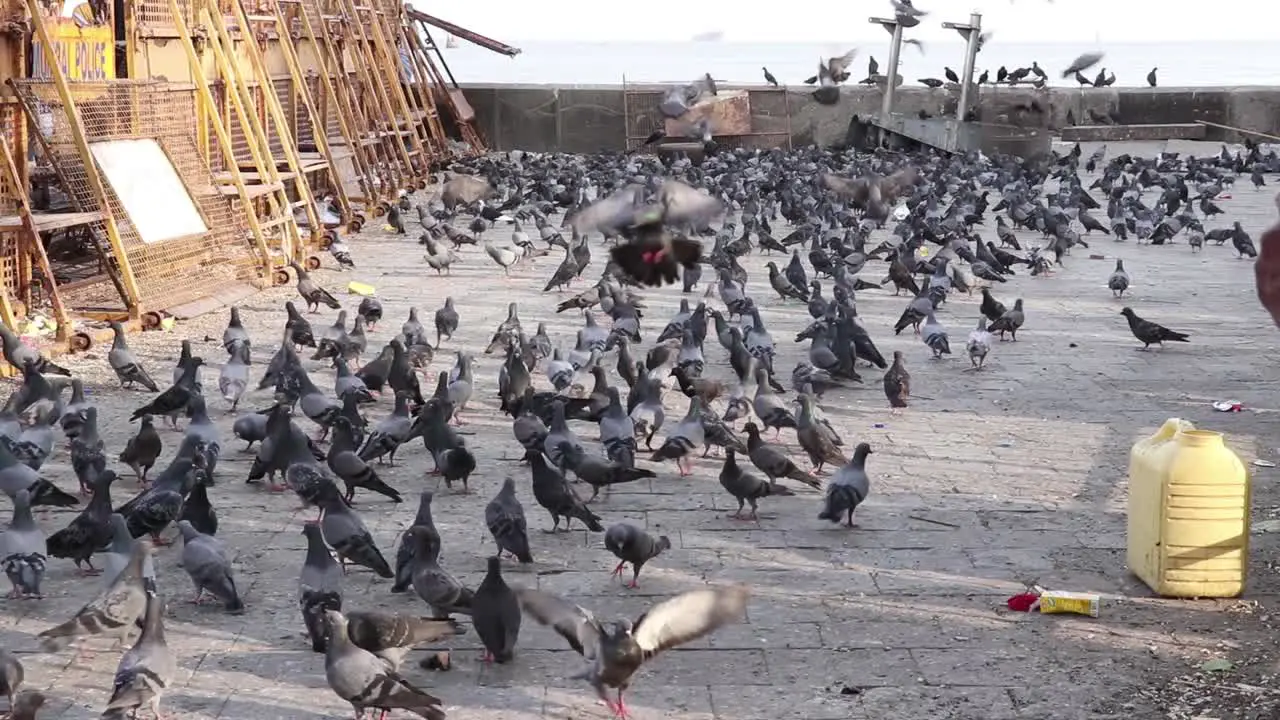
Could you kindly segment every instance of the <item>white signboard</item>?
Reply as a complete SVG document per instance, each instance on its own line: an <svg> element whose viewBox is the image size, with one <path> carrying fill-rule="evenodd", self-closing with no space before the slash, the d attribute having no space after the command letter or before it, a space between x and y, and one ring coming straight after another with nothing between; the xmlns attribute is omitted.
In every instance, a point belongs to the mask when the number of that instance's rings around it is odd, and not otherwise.
<svg viewBox="0 0 1280 720"><path fill-rule="evenodd" d="M102 173L123 206L142 241L148 244L206 233L209 229L205 224L185 186L160 145L154 139L128 139L91 143L91 151Z"/></svg>

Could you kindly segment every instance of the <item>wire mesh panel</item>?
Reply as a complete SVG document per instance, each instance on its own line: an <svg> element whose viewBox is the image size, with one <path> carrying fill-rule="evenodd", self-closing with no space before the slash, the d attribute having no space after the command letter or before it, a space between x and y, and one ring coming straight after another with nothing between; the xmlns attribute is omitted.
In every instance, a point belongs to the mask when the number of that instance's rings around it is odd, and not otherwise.
<svg viewBox="0 0 1280 720"><path fill-rule="evenodd" d="M295 124L297 134L296 136L299 147L315 147L317 142L315 136L315 131L310 114L305 107L297 108ZM317 110L323 115L325 111L322 99L322 89L319 77L312 76L305 79L308 89L308 93L313 100Z"/></svg>
<svg viewBox="0 0 1280 720"><path fill-rule="evenodd" d="M791 138L790 105L786 89L753 89L746 92L750 102L750 133L716 136L716 142L724 148L761 148L790 147ZM665 118L659 108L669 88L659 88L648 86L624 85L626 134L626 148L630 150L640 146L654 132L665 129ZM690 127L690 136L695 133Z"/></svg>
<svg viewBox="0 0 1280 720"><path fill-rule="evenodd" d="M287 126L282 129L276 127L271 114L267 112L270 147L274 157L281 157L285 154L282 137L296 138L297 115L293 92L291 75L280 78L273 78L271 84L284 115Z"/></svg>
<svg viewBox="0 0 1280 720"><path fill-rule="evenodd" d="M232 202L220 191L196 144L195 91L189 87L143 80L122 80L96 83L76 83L77 104L88 143L152 138L162 148L209 230L199 233L146 244L109 182L104 182L108 211L115 220L123 248L137 280L141 303L152 308L171 307L216 294L231 283L252 281L256 275L257 263L242 216L233 211ZM52 83L24 80L16 85L51 153L77 205L82 211L102 210L89 183L66 114Z"/></svg>
<svg viewBox="0 0 1280 720"><path fill-rule="evenodd" d="M130 5L134 10L137 27L153 30L164 28L174 28L175 24L172 13L169 0L134 0ZM192 22L193 14L192 10L193 0L177 0L184 21L189 27Z"/></svg>

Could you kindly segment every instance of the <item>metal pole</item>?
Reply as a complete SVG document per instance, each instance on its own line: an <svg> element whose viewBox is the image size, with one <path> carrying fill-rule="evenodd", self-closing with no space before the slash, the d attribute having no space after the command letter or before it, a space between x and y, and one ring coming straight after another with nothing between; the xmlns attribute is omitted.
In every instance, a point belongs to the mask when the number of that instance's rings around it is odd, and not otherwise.
<svg viewBox="0 0 1280 720"><path fill-rule="evenodd" d="M896 82L898 74L898 67L903 36L903 26L899 23L894 23L893 27L891 44L888 61L886 77L886 89L882 100L881 115L886 117L891 114L894 104L896 93Z"/></svg>
<svg viewBox="0 0 1280 720"><path fill-rule="evenodd" d="M957 112L957 120L963 122L969 107L969 96L972 83L981 28L981 13L970 13L969 27L966 37L966 50L961 78L962 82L960 97Z"/></svg>

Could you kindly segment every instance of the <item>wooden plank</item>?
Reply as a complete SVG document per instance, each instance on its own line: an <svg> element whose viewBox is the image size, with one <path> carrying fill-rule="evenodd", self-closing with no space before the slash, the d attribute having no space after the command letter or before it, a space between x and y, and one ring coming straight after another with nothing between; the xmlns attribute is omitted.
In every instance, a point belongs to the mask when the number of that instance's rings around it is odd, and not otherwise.
<svg viewBox="0 0 1280 720"><path fill-rule="evenodd" d="M105 216L100 212L69 212L67 213L33 213L32 218L36 231L47 231L67 228L99 221ZM23 228L21 216L12 216L0 216L0 231L15 231Z"/></svg>
<svg viewBox="0 0 1280 720"><path fill-rule="evenodd" d="M1205 125L1198 123L1170 123L1168 124L1094 125L1077 126L1062 128L1060 132L1061 140L1069 142L1092 141L1136 141L1159 140L1199 140L1204 138L1206 133Z"/></svg>

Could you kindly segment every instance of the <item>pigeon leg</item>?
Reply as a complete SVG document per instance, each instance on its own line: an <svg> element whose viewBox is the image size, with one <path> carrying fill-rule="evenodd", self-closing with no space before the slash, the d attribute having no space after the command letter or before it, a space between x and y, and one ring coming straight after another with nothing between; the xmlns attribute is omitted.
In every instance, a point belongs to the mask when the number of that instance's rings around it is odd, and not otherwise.
<svg viewBox="0 0 1280 720"><path fill-rule="evenodd" d="M622 561L615 567L611 574L611 578L618 576L623 572L626 562Z"/></svg>
<svg viewBox="0 0 1280 720"><path fill-rule="evenodd" d="M155 545L163 547L172 545L173 541L164 540L160 536L158 532L156 533L152 533L152 538Z"/></svg>
<svg viewBox="0 0 1280 720"><path fill-rule="evenodd" d="M633 566L633 578L631 582L626 585L629 589L638 589L638 584L639 566Z"/></svg>
<svg viewBox="0 0 1280 720"><path fill-rule="evenodd" d="M624 720L630 717L630 714L623 699L623 692L620 688L617 695L616 710L618 717Z"/></svg>

